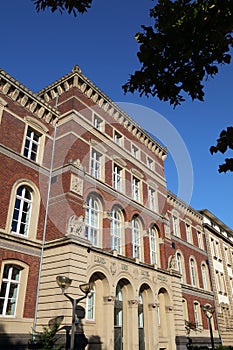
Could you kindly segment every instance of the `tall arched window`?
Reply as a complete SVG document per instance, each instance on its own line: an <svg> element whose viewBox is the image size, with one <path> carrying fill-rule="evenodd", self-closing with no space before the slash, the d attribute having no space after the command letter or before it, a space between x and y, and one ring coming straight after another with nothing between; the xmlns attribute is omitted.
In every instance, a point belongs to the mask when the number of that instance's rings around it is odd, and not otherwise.
<svg viewBox="0 0 233 350"><path fill-rule="evenodd" d="M190 269L190 275L191 285L196 286L197 286L197 279L196 268L196 264L193 258L190 258L190 263L189 261Z"/></svg>
<svg viewBox="0 0 233 350"><path fill-rule="evenodd" d="M122 251L122 226L123 228L122 221L122 214L120 210L121 209L115 208L114 207L111 213L111 224L110 228L111 238L111 249L115 250L119 253L123 252Z"/></svg>
<svg viewBox="0 0 233 350"><path fill-rule="evenodd" d="M133 218L132 223L132 254L134 258L136 258L140 259L141 257L141 224L138 218Z"/></svg>
<svg viewBox="0 0 233 350"><path fill-rule="evenodd" d="M209 289L208 278L207 268L205 264L206 263L202 263L201 267L202 275L203 287L206 291L207 290Z"/></svg>
<svg viewBox="0 0 233 350"><path fill-rule="evenodd" d="M149 231L150 247L150 258L151 264L158 264L158 260L157 243L157 239L158 237L156 228L153 226L154 227L150 227Z"/></svg>
<svg viewBox="0 0 233 350"><path fill-rule="evenodd" d="M182 261L181 254L179 253L176 254L177 268L178 270L181 275L182 275L183 271L182 266Z"/></svg>
<svg viewBox="0 0 233 350"><path fill-rule="evenodd" d="M24 185L21 186L17 188L16 196L14 208L12 222L11 231L22 235L27 236L28 235L29 219L30 221L32 202L32 190L28 187Z"/></svg>
<svg viewBox="0 0 233 350"><path fill-rule="evenodd" d="M94 320L95 316L95 286L92 291L88 296L86 302L86 319L89 320Z"/></svg>
<svg viewBox="0 0 233 350"><path fill-rule="evenodd" d="M21 271L23 269L19 266L11 264L5 264L2 277L1 289L0 298L0 315L5 316L14 316L16 312L16 305L18 297L18 293L20 281Z"/></svg>
<svg viewBox="0 0 233 350"><path fill-rule="evenodd" d="M195 301L194 302L193 306L194 308L194 317L196 328L199 328L200 324L201 326L200 315L200 306L199 302Z"/></svg>
<svg viewBox="0 0 233 350"><path fill-rule="evenodd" d="M97 199L93 196L89 196L87 199L86 216L86 220L85 235L88 240L95 246L98 246L99 242L100 222L100 216L99 203Z"/></svg>

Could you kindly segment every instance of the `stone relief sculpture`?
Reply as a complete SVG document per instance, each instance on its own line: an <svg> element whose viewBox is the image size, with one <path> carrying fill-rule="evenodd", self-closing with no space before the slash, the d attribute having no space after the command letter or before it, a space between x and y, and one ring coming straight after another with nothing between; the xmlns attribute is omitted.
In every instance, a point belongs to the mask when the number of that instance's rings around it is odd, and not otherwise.
<svg viewBox="0 0 233 350"><path fill-rule="evenodd" d="M172 256L171 256L169 264L169 268L172 269L176 270L177 268L177 264L175 255L174 255Z"/></svg>
<svg viewBox="0 0 233 350"><path fill-rule="evenodd" d="M71 174L71 177L70 190L80 195L84 194L83 193L83 180L73 174Z"/></svg>
<svg viewBox="0 0 233 350"><path fill-rule="evenodd" d="M67 234L71 234L76 236L83 237L84 239L85 235L85 225L84 218L82 215L78 217L79 216L73 215L69 218L68 225Z"/></svg>

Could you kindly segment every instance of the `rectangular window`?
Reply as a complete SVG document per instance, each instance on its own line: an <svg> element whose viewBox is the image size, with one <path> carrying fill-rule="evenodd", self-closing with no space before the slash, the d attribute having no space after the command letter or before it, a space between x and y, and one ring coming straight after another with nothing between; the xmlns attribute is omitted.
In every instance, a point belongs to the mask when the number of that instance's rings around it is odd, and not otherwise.
<svg viewBox="0 0 233 350"><path fill-rule="evenodd" d="M139 149L134 145L132 145L132 150L131 148L133 157L137 158L138 160L139 158Z"/></svg>
<svg viewBox="0 0 233 350"><path fill-rule="evenodd" d="M95 292L93 291L89 296L88 294L86 305L86 319L89 320L94 320L94 316L95 300Z"/></svg>
<svg viewBox="0 0 233 350"><path fill-rule="evenodd" d="M230 282L231 292L233 296L233 279L231 276L230 278Z"/></svg>
<svg viewBox="0 0 233 350"><path fill-rule="evenodd" d="M221 286L221 290L223 294L226 294L226 284L225 279L223 273L221 273L220 276Z"/></svg>
<svg viewBox="0 0 233 350"><path fill-rule="evenodd" d="M135 201L140 202L140 180L139 180L135 177L133 177L132 182L132 196Z"/></svg>
<svg viewBox="0 0 233 350"><path fill-rule="evenodd" d="M14 316L16 311L16 306L19 286L20 280L20 270L21 269L16 266L12 265L5 265L4 268L1 286L0 297L0 315L5 316Z"/></svg>
<svg viewBox="0 0 233 350"><path fill-rule="evenodd" d="M33 130L32 128L28 127L28 128L25 141L24 149L24 153L23 153L25 157L31 160L36 161L38 160L38 155L40 139L41 135Z"/></svg>
<svg viewBox="0 0 233 350"><path fill-rule="evenodd" d="M191 225L190 225L186 223L185 227L186 225L186 234L187 242L192 243L192 232Z"/></svg>
<svg viewBox="0 0 233 350"><path fill-rule="evenodd" d="M179 225L179 221L178 217L177 217L173 215L172 219L173 229L173 233L174 235L179 237L180 235Z"/></svg>
<svg viewBox="0 0 233 350"><path fill-rule="evenodd" d="M91 157L91 175L96 178L99 179L101 178L101 154L98 152L94 150L92 150Z"/></svg>
<svg viewBox="0 0 233 350"><path fill-rule="evenodd" d="M116 131L114 131L114 141L117 145L122 146L122 142L123 138L121 134Z"/></svg>
<svg viewBox="0 0 233 350"><path fill-rule="evenodd" d="M215 271L215 280L218 293L221 293L221 286L220 275L218 271L216 269Z"/></svg>
<svg viewBox="0 0 233 350"><path fill-rule="evenodd" d="M215 241L216 247L217 258L220 260L222 260L222 258L220 246L219 241Z"/></svg>
<svg viewBox="0 0 233 350"><path fill-rule="evenodd" d="M231 262L230 251L227 246L224 246L225 257L227 265L230 266L231 266Z"/></svg>
<svg viewBox="0 0 233 350"><path fill-rule="evenodd" d="M196 286L196 277L195 264L193 259L191 259L190 262L190 270L191 284L194 286Z"/></svg>
<svg viewBox="0 0 233 350"><path fill-rule="evenodd" d="M115 164L114 163L113 179L113 185L114 189L118 191L122 191L122 172L123 172L122 168Z"/></svg>
<svg viewBox="0 0 233 350"><path fill-rule="evenodd" d="M196 328L198 328L200 323L199 320L199 314L198 307L199 307L198 303L194 303L194 317Z"/></svg>
<svg viewBox="0 0 233 350"><path fill-rule="evenodd" d="M210 239L211 251L214 258L217 258L217 254L216 250L215 241L213 238Z"/></svg>
<svg viewBox="0 0 233 350"><path fill-rule="evenodd" d="M94 118L93 123L95 128L101 131L103 131L103 120L95 114L94 113Z"/></svg>
<svg viewBox="0 0 233 350"><path fill-rule="evenodd" d="M202 232L198 231L197 231L198 245L200 249L203 249L203 237Z"/></svg>
<svg viewBox="0 0 233 350"><path fill-rule="evenodd" d="M154 211L156 210L156 201L155 196L156 194L155 190L150 187L148 189L148 196L149 208Z"/></svg>
<svg viewBox="0 0 233 350"><path fill-rule="evenodd" d="M153 170L153 160L151 158L147 157L147 165L150 170Z"/></svg>

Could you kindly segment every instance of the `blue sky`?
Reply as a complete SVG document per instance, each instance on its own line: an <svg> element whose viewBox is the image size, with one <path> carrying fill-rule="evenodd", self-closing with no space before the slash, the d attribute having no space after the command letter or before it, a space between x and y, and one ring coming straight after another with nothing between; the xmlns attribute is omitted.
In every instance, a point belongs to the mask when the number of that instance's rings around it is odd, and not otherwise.
<svg viewBox="0 0 233 350"><path fill-rule="evenodd" d="M115 102L119 103L141 125L156 136L160 135L162 143L168 148L169 154L166 162L166 175L168 188L183 199L187 201L196 209L207 208L228 226L233 228L232 202L233 186L233 173L218 174L218 164L223 162L224 158L233 156L230 152L228 154L211 156L208 148L215 143L221 130L233 124L232 111L232 97L233 65L222 67L218 76L205 84L205 103L188 101L174 110L168 103L163 103L155 98L140 98L137 93L124 95L121 87L127 80L130 74L140 67L136 55L138 48L134 36L140 29L140 24L150 24L148 13L154 2L150 0L129 0L123 1L95 0L92 8L87 13L76 18L71 15L52 13L48 10L44 12L37 13L31 0L9 0L1 2L0 9L1 56L0 61L0 67L29 88L35 92L70 72L74 65L78 64L84 74ZM167 131L166 136L161 135L161 128ZM171 141L174 137L178 142L174 145ZM190 170L193 169L193 177Z"/></svg>

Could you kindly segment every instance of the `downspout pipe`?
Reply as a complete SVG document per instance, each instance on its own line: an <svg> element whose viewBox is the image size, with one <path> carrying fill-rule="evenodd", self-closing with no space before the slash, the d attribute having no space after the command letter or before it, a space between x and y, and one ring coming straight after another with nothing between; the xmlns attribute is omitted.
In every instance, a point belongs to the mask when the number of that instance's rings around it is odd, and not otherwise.
<svg viewBox="0 0 233 350"><path fill-rule="evenodd" d="M47 196L45 212L45 216L43 228L43 233L42 238L41 249L40 260L38 278L36 296L36 300L34 316L33 329L33 334L35 334L37 325L37 319L38 307L39 295L41 278L42 268L43 263L44 249L46 237L46 233L48 218L48 213L50 197L51 187L51 182L53 170L54 157L55 149L56 138L57 128L57 124L58 120L57 119L54 128L54 133L53 137L52 150L50 166L49 173L48 185ZM55 107L57 108L58 99L58 95L57 94L56 101L56 105Z"/></svg>

